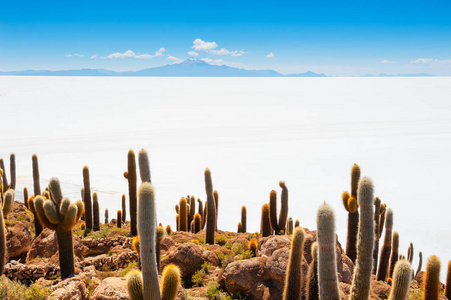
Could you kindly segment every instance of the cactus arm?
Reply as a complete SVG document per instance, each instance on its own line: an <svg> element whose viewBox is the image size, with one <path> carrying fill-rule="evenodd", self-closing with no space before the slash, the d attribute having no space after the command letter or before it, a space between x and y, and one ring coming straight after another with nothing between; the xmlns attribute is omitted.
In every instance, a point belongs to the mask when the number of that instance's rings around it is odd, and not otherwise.
<svg viewBox="0 0 451 300"><path fill-rule="evenodd" d="M2 173L3 184L4 190L7 190L9 188L7 179L5 167L3 159L0 159L0 168L1 168L3 172L2 171L3 175Z"/></svg>
<svg viewBox="0 0 451 300"><path fill-rule="evenodd" d="M78 200L78 202L77 200L75 204L77 207L77 218L76 216L77 221L80 219L84 212L84 203L82 201Z"/></svg>
<svg viewBox="0 0 451 300"><path fill-rule="evenodd" d="M381 251L379 264L379 268L377 274L377 280L385 281L387 276L387 272L389 261L391 250L392 235L393 219L393 213L391 209L388 209L386 213L385 228L385 234L384 243Z"/></svg>
<svg viewBox="0 0 451 300"><path fill-rule="evenodd" d="M83 176L84 192L83 198L85 210L85 218L86 226L87 230L92 230L93 228L93 222L92 203L91 194L90 179L89 168L85 165L82 172Z"/></svg>
<svg viewBox="0 0 451 300"><path fill-rule="evenodd" d="M415 278L421 270L422 266L422 253L420 250L419 255L419 262L417 270L415 274ZM451 284L451 283L450 281L446 286L447 286L450 291L450 292L447 296L445 292L445 294L448 298L449 299L451 295L451 285L448 287L448 285L449 284ZM449 277L451 268L450 270L449 268L448 273L448 277ZM447 282L451 280L451 278L450 277ZM449 267L451 267L451 264L449 264Z"/></svg>
<svg viewBox="0 0 451 300"><path fill-rule="evenodd" d="M392 252L390 260L390 266L389 277L393 278L393 275L396 264L398 262L399 252L398 253L399 247L399 235L397 231L393 232L392 241Z"/></svg>
<svg viewBox="0 0 451 300"><path fill-rule="evenodd" d="M10 189L5 193L4 198L2 210L3 210L3 215L5 216L11 211L14 201L15 194L14 190Z"/></svg>
<svg viewBox="0 0 451 300"><path fill-rule="evenodd" d="M242 206L241 213L241 220L243 233L247 232L247 211L246 206Z"/></svg>
<svg viewBox="0 0 451 300"><path fill-rule="evenodd" d="M75 204L72 204L70 205L61 225L62 229L66 231L70 231L76 224L78 220L76 219L77 215L78 208L77 207Z"/></svg>
<svg viewBox="0 0 451 300"><path fill-rule="evenodd" d="M127 155L128 165L128 169L127 176L129 187L129 202L130 228L132 236L136 236L138 234L137 229L137 178L136 167L135 154L133 150L129 150Z"/></svg>
<svg viewBox="0 0 451 300"><path fill-rule="evenodd" d="M59 222L59 218L54 204L52 200L45 200L43 206L45 215L48 221L52 223L53 224L58 224Z"/></svg>
<svg viewBox="0 0 451 300"><path fill-rule="evenodd" d="M65 215L67 212L67 210L70 204L70 200L66 197L62 199L60 206L59 213L63 215Z"/></svg>
<svg viewBox="0 0 451 300"><path fill-rule="evenodd" d="M46 216L44 208L44 198L41 196L37 196L34 200L34 208L36 212L35 218L36 218L36 214L39 219L41 223L42 224L46 227L53 230L56 230L57 227L58 226L50 222Z"/></svg>

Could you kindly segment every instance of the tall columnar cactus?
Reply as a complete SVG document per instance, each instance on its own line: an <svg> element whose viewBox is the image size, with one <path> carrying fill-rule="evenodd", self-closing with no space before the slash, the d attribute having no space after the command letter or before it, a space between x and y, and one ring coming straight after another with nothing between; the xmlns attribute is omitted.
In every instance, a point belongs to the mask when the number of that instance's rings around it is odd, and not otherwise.
<svg viewBox="0 0 451 300"><path fill-rule="evenodd" d="M357 246L358 248L356 263L356 267L354 271L351 290L351 300L368 299L369 297L372 270L373 266L373 250L375 235L374 227L373 194L373 183L369 178L365 177L359 182L358 193L358 202L360 209L360 219L359 221Z"/></svg>
<svg viewBox="0 0 451 300"><path fill-rule="evenodd" d="M121 202L122 206L122 221L125 225L126 219L126 197L124 193L122 196Z"/></svg>
<svg viewBox="0 0 451 300"><path fill-rule="evenodd" d="M262 207L261 224L261 233L262 237L266 237L271 235L272 231L270 220L270 211L269 206L268 204L264 204Z"/></svg>
<svg viewBox="0 0 451 300"><path fill-rule="evenodd" d="M217 231L218 217L218 211L219 199L219 195L217 190L214 190L213 194L215 205L215 213L216 211L215 220L215 231Z"/></svg>
<svg viewBox="0 0 451 300"><path fill-rule="evenodd" d="M1 205L0 210L0 274L3 274L4 268L4 264L6 256L7 247L6 246L6 236L4 219L11 210L14 202L14 198L15 194L13 189L9 189L4 195L4 199L3 200L0 204Z"/></svg>
<svg viewBox="0 0 451 300"><path fill-rule="evenodd" d="M16 172L15 155L13 152L10 156L10 172L11 182L8 186L6 171L3 159L0 159L0 168L3 172L2 176L3 184L3 192L5 192L9 189L15 190L16 180ZM0 188L1 190L1 185Z"/></svg>
<svg viewBox="0 0 451 300"><path fill-rule="evenodd" d="M354 164L351 170L351 195L344 193L342 197L343 203L345 208L348 212L348 227L346 249L346 254L354 263L357 255L357 246L356 246L358 230L359 216L357 198L357 190L360 178L360 167L356 164Z"/></svg>
<svg viewBox="0 0 451 300"><path fill-rule="evenodd" d="M93 229L93 218L91 198L91 191L90 184L89 169L86 165L83 168L83 173L84 193L83 198L85 209L85 219L87 230L89 231Z"/></svg>
<svg viewBox="0 0 451 300"><path fill-rule="evenodd" d="M373 251L373 268L372 272L375 276L377 269L378 260L379 244L379 231L380 213L380 209L381 201L379 197L376 197L374 201L374 219L375 227L374 225L375 235L375 241Z"/></svg>
<svg viewBox="0 0 451 300"><path fill-rule="evenodd" d="M34 194L35 198L36 196L41 195L40 182L39 166L38 162L38 158L36 154L32 154L32 164L33 178ZM35 234L37 236L39 236L43 229L43 227L38 218L33 210L32 211L33 215L34 213Z"/></svg>
<svg viewBox="0 0 451 300"><path fill-rule="evenodd" d="M381 211L379 225L379 240L382 236L383 230L385 222L386 210L386 204L381 204Z"/></svg>
<svg viewBox="0 0 451 300"><path fill-rule="evenodd" d="M187 232L188 230L188 220L187 203L187 199L183 198L182 197L179 203L180 211L180 226L179 230Z"/></svg>
<svg viewBox="0 0 451 300"><path fill-rule="evenodd" d="M293 233L293 219L290 217L289 216L287 223L287 234L290 235Z"/></svg>
<svg viewBox="0 0 451 300"><path fill-rule="evenodd" d="M427 262L426 268L426 272L423 284L423 300L435 300L439 299L440 289L439 291L440 279L440 271L441 263L437 256L431 256Z"/></svg>
<svg viewBox="0 0 451 300"><path fill-rule="evenodd" d="M203 214L203 204L200 198L197 199L198 207L198 213L201 217L201 220L204 220L205 216ZM201 225L201 230L202 228L202 223Z"/></svg>
<svg viewBox="0 0 451 300"><path fill-rule="evenodd" d="M189 211L189 215L188 220L190 224L193 220L194 222L195 208L195 202L196 204L195 197L193 196L191 196L189 200L190 202Z"/></svg>
<svg viewBox="0 0 451 300"><path fill-rule="evenodd" d="M180 270L176 265L172 264L170 264L164 268L162 275L161 290L161 299L164 300L175 300L177 296L178 287L180 280L181 274Z"/></svg>
<svg viewBox="0 0 451 300"><path fill-rule="evenodd" d="M285 300L297 300L301 299L302 275L302 263L304 247L305 237L305 231L299 227L295 229L292 237L290 253L285 280L283 298Z"/></svg>
<svg viewBox="0 0 451 300"><path fill-rule="evenodd" d="M3 159L1 157L0 160L0 168L2 171L3 190L5 191L8 190L9 187L6 172L6 170Z"/></svg>
<svg viewBox="0 0 451 300"><path fill-rule="evenodd" d="M394 278L393 277L393 273L397 262L399 257L399 235L397 231L393 232L392 242L392 246L390 262L390 269L388 277Z"/></svg>
<svg viewBox="0 0 451 300"><path fill-rule="evenodd" d="M279 231L277 215L277 194L275 190L272 190L270 193L269 210L270 208L270 221L272 230L271 234L279 234L280 231Z"/></svg>
<svg viewBox="0 0 451 300"><path fill-rule="evenodd" d="M317 226L318 258L318 269L319 291L320 299L327 299L336 300L340 299L339 295L337 274L336 257L336 244L335 223L335 219L333 211L326 203L318 209L317 220Z"/></svg>
<svg viewBox="0 0 451 300"><path fill-rule="evenodd" d="M422 266L422 253L420 250L419 255L419 262L417 270L415 274L415 279L416 277L421 270ZM448 269L448 274L450 274L449 272L451 271L449 270ZM450 295L448 296L451 296L451 292L450 290ZM451 297L448 297L449 300ZM451 278L450 279L451 281ZM451 286L450 287L451 289Z"/></svg>
<svg viewBox="0 0 451 300"><path fill-rule="evenodd" d="M142 183L147 182L151 183L150 165L148 156L148 152L144 149L141 149L138 155L138 159L140 172L140 176L142 181Z"/></svg>
<svg viewBox="0 0 451 300"><path fill-rule="evenodd" d="M318 271L318 246L317 242L314 242L311 247L311 252L313 260L312 261L309 267L307 278L307 290L306 292L307 298L305 299L310 300L319 300L319 294Z"/></svg>
<svg viewBox="0 0 451 300"><path fill-rule="evenodd" d="M411 242L409 247L408 250L408 260L410 263L411 264L412 264L414 255L414 250L413 243Z"/></svg>
<svg viewBox="0 0 451 300"><path fill-rule="evenodd" d="M118 210L117 213L117 228L122 228L122 214L121 210Z"/></svg>
<svg viewBox="0 0 451 300"><path fill-rule="evenodd" d="M447 275L446 282L445 293L444 293L447 298L450 299L451 299L451 259L448 264ZM421 256L421 251L420 254Z"/></svg>
<svg viewBox="0 0 451 300"><path fill-rule="evenodd" d="M176 219L176 231L180 231L180 214L177 214Z"/></svg>
<svg viewBox="0 0 451 300"><path fill-rule="evenodd" d="M132 236L136 236L138 234L137 229L137 176L136 167L135 154L133 150L129 150L127 157L128 163L128 171L124 173L124 177L128 180L129 190L130 223L130 229Z"/></svg>
<svg viewBox="0 0 451 300"><path fill-rule="evenodd" d="M105 215L104 213L105 220L105 224L108 224L109 222L109 218L108 209L105 209Z"/></svg>
<svg viewBox="0 0 451 300"><path fill-rule="evenodd" d="M286 186L284 181L280 181L278 185L282 188L281 201L281 207L279 215L279 218L277 218L277 194L274 190L270 192L270 217L272 229L274 230L276 235L279 235L283 230L284 234L286 230L286 223L288 215L288 190Z"/></svg>
<svg viewBox="0 0 451 300"><path fill-rule="evenodd" d="M411 277L411 267L410 263L405 260L399 260L396 264L393 275L393 280L392 287L390 293L389 300L406 300L408 297L410 285Z"/></svg>
<svg viewBox="0 0 451 300"><path fill-rule="evenodd" d="M386 213L385 228L385 234L384 243L381 252L380 257L379 268L377 274L377 281L386 281L387 272L389 264L389 260L391 251L392 233L393 223L393 213L391 209L388 209Z"/></svg>
<svg viewBox="0 0 451 300"><path fill-rule="evenodd" d="M25 187L23 188L24 202L25 205L28 209L28 201L29 197L28 195L28 191L27 187Z"/></svg>
<svg viewBox="0 0 451 300"><path fill-rule="evenodd" d="M214 244L215 242L214 234L216 229L216 212L217 212L216 208L215 199L213 195L213 188L211 175L211 171L207 168L204 173L205 181L205 186L207 198L207 206L206 235L205 242L208 244Z"/></svg>
<svg viewBox="0 0 451 300"><path fill-rule="evenodd" d="M155 251L156 235L156 226L157 222L156 217L155 194L153 186L150 183L146 182L141 185L139 192L138 231L140 239L140 248L144 250L140 254L143 277L143 291L144 299L157 300L161 299L159 289L154 288L159 286L158 277L156 257L154 251Z"/></svg>
<svg viewBox="0 0 451 300"><path fill-rule="evenodd" d="M194 217L194 232L192 233L197 233L201 230L201 226L202 222L201 216L200 214L196 214Z"/></svg>
<svg viewBox="0 0 451 300"><path fill-rule="evenodd" d="M74 273L74 260L72 234L72 229L77 223L84 211L84 204L80 201L71 204L69 198L63 198L60 184L58 178L51 178L50 183L49 183L52 200L46 200L41 196L37 196L34 200L34 208L41 223L46 227L52 230L56 231L57 237L59 257L59 261L62 279L66 278L70 275Z"/></svg>
<svg viewBox="0 0 451 300"><path fill-rule="evenodd" d="M247 211L246 206L242 206L241 211L241 221L243 233L247 232Z"/></svg>
<svg viewBox="0 0 451 300"><path fill-rule="evenodd" d="M93 193L93 231L99 231L100 229L100 215L99 206L98 197L97 193Z"/></svg>

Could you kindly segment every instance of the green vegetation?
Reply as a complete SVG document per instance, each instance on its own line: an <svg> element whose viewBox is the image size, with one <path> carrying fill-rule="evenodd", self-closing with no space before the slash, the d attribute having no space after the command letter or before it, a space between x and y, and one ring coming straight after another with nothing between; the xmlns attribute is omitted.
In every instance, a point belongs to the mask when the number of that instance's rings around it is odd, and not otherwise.
<svg viewBox="0 0 451 300"><path fill-rule="evenodd" d="M49 298L50 292L50 287L43 287L32 284L28 287L25 285L17 281L11 281L5 277L3 275L0 279L0 299L21 300L44 300Z"/></svg>

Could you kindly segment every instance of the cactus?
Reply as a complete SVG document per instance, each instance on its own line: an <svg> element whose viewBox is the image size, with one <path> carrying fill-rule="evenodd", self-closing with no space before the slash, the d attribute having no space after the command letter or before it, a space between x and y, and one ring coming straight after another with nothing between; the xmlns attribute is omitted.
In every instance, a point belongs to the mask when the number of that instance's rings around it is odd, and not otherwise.
<svg viewBox="0 0 451 300"><path fill-rule="evenodd" d="M161 291L161 300L175 300L177 295L178 287L180 280L181 274L180 270L176 265L172 264L170 264L165 267L162 274Z"/></svg>
<svg viewBox="0 0 451 300"><path fill-rule="evenodd" d="M313 260L312 261L309 267L308 273L307 276L307 290L306 292L307 298L305 299L310 300L319 300L319 294L318 271L318 246L317 242L314 242L311 247L311 252Z"/></svg>
<svg viewBox="0 0 451 300"><path fill-rule="evenodd" d="M248 243L248 250L252 252L254 257L256 256L256 254L258 243L255 239L251 239Z"/></svg>
<svg viewBox="0 0 451 300"><path fill-rule="evenodd" d="M386 208L386 204L381 204L381 212L379 226L379 240L382 236L383 230L385 222Z"/></svg>
<svg viewBox="0 0 451 300"><path fill-rule="evenodd" d="M266 237L271 235L272 231L270 220L270 209L268 204L264 204L262 207L261 226L261 233L262 237Z"/></svg>
<svg viewBox="0 0 451 300"><path fill-rule="evenodd" d="M164 239L165 235L165 230L163 226L161 225L159 226L158 227L156 233L156 244L155 248L157 265L157 270L159 273L160 269L160 260L161 256L160 253L160 249L161 241Z"/></svg>
<svg viewBox="0 0 451 300"><path fill-rule="evenodd" d="M24 199L24 203L26 207L27 209L28 207L28 201L29 197L28 195L28 191L27 187L24 187L23 190Z"/></svg>
<svg viewBox="0 0 451 300"><path fill-rule="evenodd" d="M214 195L213 194L213 188L211 175L211 171L207 168L204 173L205 181L205 186L207 198L207 204L206 209L207 207L206 228L206 234L205 243L210 244L214 244L215 240L214 235L216 227L216 213L217 213Z"/></svg>
<svg viewBox="0 0 451 300"><path fill-rule="evenodd" d="M126 221L126 197L124 193L122 196L122 221L125 225Z"/></svg>
<svg viewBox="0 0 451 300"><path fill-rule="evenodd" d="M194 217L194 232L192 233L197 233L201 230L201 226L202 222L201 216L200 214L196 214Z"/></svg>
<svg viewBox="0 0 451 300"><path fill-rule="evenodd" d="M172 234L172 230L169 224L168 226L167 224L166 228L166 232L169 236L170 235Z"/></svg>
<svg viewBox="0 0 451 300"><path fill-rule="evenodd" d="M1 207L0 208L0 274L3 274L4 268L4 264L6 256L7 247L6 246L6 239L5 224L4 219L11 210L12 206L13 206L15 193L13 189L8 189L4 195L4 198L2 202L0 202Z"/></svg>
<svg viewBox="0 0 451 300"><path fill-rule="evenodd" d="M369 298L371 279L373 264L373 250L375 235L374 225L373 196L373 183L369 178L365 177L360 180L358 190L358 204L360 208L360 217L358 231L357 252L356 267L354 271L353 276L350 299L353 300L365 299Z"/></svg>
<svg viewBox="0 0 451 300"><path fill-rule="evenodd" d="M294 228L295 226L295 228L300 227L300 222L301 221L297 220L295 222Z"/></svg>
<svg viewBox="0 0 451 300"><path fill-rule="evenodd" d="M38 159L36 154L32 154L32 167L33 175L34 195L35 197L39 195L41 195L40 182L40 177L39 170ZM34 209L31 210L34 215L35 233L36 236L39 236L43 229L43 227L39 220L34 211Z"/></svg>
<svg viewBox="0 0 451 300"><path fill-rule="evenodd" d="M105 224L108 224L109 222L109 218L108 209L105 209L105 215L104 213L105 219Z"/></svg>
<svg viewBox="0 0 451 300"><path fill-rule="evenodd" d="M293 233L293 219L290 217L289 216L287 223L287 234L290 235Z"/></svg>
<svg viewBox="0 0 451 300"><path fill-rule="evenodd" d="M241 222L238 222L237 231L237 233L243 233L243 226Z"/></svg>
<svg viewBox="0 0 451 300"><path fill-rule="evenodd" d="M326 203L318 209L317 220L317 231L318 253L318 277L320 293L319 291L320 299L327 299L336 300L340 299L339 295L337 274L336 257L336 244L335 223L335 219L333 211Z"/></svg>
<svg viewBox="0 0 451 300"><path fill-rule="evenodd" d="M271 233L272 235L275 231L275 234L279 234L278 224L277 213L277 194L275 190L272 190L270 193L270 200L269 204L270 216L270 222L272 230Z"/></svg>
<svg viewBox="0 0 451 300"><path fill-rule="evenodd" d="M179 214L180 213L180 209L179 204L176 204L175 207L176 213Z"/></svg>
<svg viewBox="0 0 451 300"><path fill-rule="evenodd" d="M4 191L6 191L10 188L9 187L7 179L6 171L3 159L1 157L0 159L0 168L2 171L3 188Z"/></svg>
<svg viewBox="0 0 451 300"><path fill-rule="evenodd" d="M0 159L0 168L2 171L2 181L0 178L0 182L3 181L3 192L6 192L8 189L15 190L16 182L16 172L15 155L13 152L10 156L10 172L11 182L8 186L7 176L6 175L6 171L3 159ZM2 187L0 183L0 194L2 193L1 191ZM4 196L0 196L0 197L0 198Z"/></svg>
<svg viewBox="0 0 451 300"><path fill-rule="evenodd" d="M182 197L179 203L180 209L180 225L179 230L187 232L188 230L188 220L187 203L187 199L183 198Z"/></svg>
<svg viewBox="0 0 451 300"><path fill-rule="evenodd" d="M405 260L401 260L396 263L393 275L394 275L393 280L392 287L390 293L389 300L406 300L408 297L410 285L411 277L411 270L410 263Z"/></svg>
<svg viewBox="0 0 451 300"><path fill-rule="evenodd" d="M412 264L414 255L414 251L413 244L411 241L409 248L408 249L408 259L407 259L410 263L411 264Z"/></svg>
<svg viewBox="0 0 451 300"><path fill-rule="evenodd" d="M132 249L136 251L138 255L138 259L140 256L140 242L138 234L137 236L132 237Z"/></svg>
<svg viewBox="0 0 451 300"><path fill-rule="evenodd" d="M379 228L380 214L380 210L381 200L377 196L374 201L374 220L375 224L374 228L375 232L375 240L373 252L373 268L372 272L375 276L376 274L378 261L379 243Z"/></svg>
<svg viewBox="0 0 451 300"><path fill-rule="evenodd" d="M128 171L124 173L124 177L128 180L129 190L130 223L130 227L131 235L134 236L138 235L137 228L137 176L136 167L135 154L133 150L129 150L127 155L128 165Z"/></svg>
<svg viewBox="0 0 451 300"><path fill-rule="evenodd" d="M202 226L201 230L203 230L204 229L206 225L207 213L207 204L209 203L205 202L203 213Z"/></svg>
<svg viewBox="0 0 451 300"><path fill-rule="evenodd" d="M243 233L247 232L247 211L246 206L242 206L241 211L241 217L242 231Z"/></svg>
<svg viewBox="0 0 451 300"><path fill-rule="evenodd" d="M100 222L99 209L99 205L97 193L93 193L93 231L99 231L100 229Z"/></svg>
<svg viewBox="0 0 451 300"><path fill-rule="evenodd" d="M285 280L284 290L283 297L284 300L297 300L301 299L302 275L302 263L304 246L305 238L305 233L302 228L298 227L294 231L292 239L290 253Z"/></svg>
<svg viewBox="0 0 451 300"><path fill-rule="evenodd" d="M143 300L144 296L143 295L143 282L142 273L137 270L133 270L128 273L127 272L126 281L127 292L130 298L130 300Z"/></svg>
<svg viewBox="0 0 451 300"><path fill-rule="evenodd" d="M377 281L385 281L387 276L387 272L389 264L389 260L391 251L392 233L393 223L393 213L391 209L388 209L386 213L385 228L385 234L384 243L381 252L380 257L379 268L377 274Z"/></svg>
<svg viewBox="0 0 451 300"><path fill-rule="evenodd" d="M80 226L80 230L84 230L82 231L86 230L86 223L85 222L81 222Z"/></svg>
<svg viewBox="0 0 451 300"><path fill-rule="evenodd" d="M143 277L143 291L144 299L157 300L161 299L159 290L154 287L158 287L158 277L156 257L153 252L156 245L156 226L157 222L156 219L155 194L153 186L150 183L146 182L141 185L139 191L138 232L140 239L140 247L147 250L141 252L140 255Z"/></svg>
<svg viewBox="0 0 451 300"><path fill-rule="evenodd" d="M197 199L198 207L198 214L200 214L202 220L204 219L203 210L203 204L200 198Z"/></svg>
<svg viewBox="0 0 451 300"><path fill-rule="evenodd" d="M448 264L447 275L446 282L445 293L444 291L445 296L449 299L451 299L451 259ZM421 256L421 251L420 253L420 258ZM421 269L420 267L419 269ZM417 272L418 274L418 271Z"/></svg>
<svg viewBox="0 0 451 300"><path fill-rule="evenodd" d="M177 214L176 219L176 231L180 231L180 216L181 215Z"/></svg>
<svg viewBox="0 0 451 300"><path fill-rule="evenodd" d="M37 215L41 223L48 228L56 231L58 246L60 268L61 270L61 278L64 279L75 272L72 236L72 229L77 223L84 211L84 204L80 201L71 204L69 198L63 198L60 184L58 178L51 178L50 183L49 183L52 200L46 200L41 196L36 197L33 204Z"/></svg>
<svg viewBox="0 0 451 300"><path fill-rule="evenodd" d="M393 278L393 274L396 264L398 260L399 255L398 250L399 252L399 235L397 231L393 232L392 242L392 246L390 264L390 269L388 277Z"/></svg>
<svg viewBox="0 0 451 300"><path fill-rule="evenodd" d="M194 195L189 198L190 204L189 208L189 212L188 221L190 225L193 220L194 222L195 208L195 203L196 203ZM192 230L191 232L193 232Z"/></svg>
<svg viewBox="0 0 451 300"><path fill-rule="evenodd" d="M435 300L439 299L440 292L440 271L441 263L437 256L431 256L427 262L426 269L426 273L424 278L423 287L423 300Z"/></svg>
<svg viewBox="0 0 451 300"><path fill-rule="evenodd" d="M214 200L215 204L215 231L217 231L218 215L218 211L219 197L218 192L216 189L213 193Z"/></svg>
<svg viewBox="0 0 451 300"><path fill-rule="evenodd" d="M288 213L288 191L284 181L280 181L278 185L282 188L281 201L281 207L279 215L279 218L277 218L277 194L273 189L270 193L270 215L271 225L276 235L278 235L286 231L286 225Z"/></svg>
<svg viewBox="0 0 451 300"><path fill-rule="evenodd" d="M422 266L422 253L420 250L419 255L419 262L417 270L414 277L416 278L416 277L421 270ZM450 297L447 298L450 299ZM450 295L451 297L451 292Z"/></svg>
<svg viewBox="0 0 451 300"><path fill-rule="evenodd" d="M93 214L92 212L91 195L90 180L89 173L89 169L86 165L83 168L83 176L84 190L84 194L83 199L85 207L85 219L87 230L92 230L93 228L93 222L92 224L93 218L92 219Z"/></svg>
<svg viewBox="0 0 451 300"><path fill-rule="evenodd" d="M151 183L150 165L149 162L148 153L145 149L141 149L138 155L138 159L140 174L141 179L142 183L147 182Z"/></svg>
<svg viewBox="0 0 451 300"><path fill-rule="evenodd" d="M121 210L118 210L117 213L117 228L122 228L122 214Z"/></svg>

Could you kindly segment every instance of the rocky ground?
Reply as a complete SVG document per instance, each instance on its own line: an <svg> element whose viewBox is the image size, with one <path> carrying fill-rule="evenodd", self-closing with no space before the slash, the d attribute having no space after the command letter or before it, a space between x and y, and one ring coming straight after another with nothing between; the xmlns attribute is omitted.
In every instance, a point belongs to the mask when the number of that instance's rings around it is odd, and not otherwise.
<svg viewBox="0 0 451 300"><path fill-rule="evenodd" d="M97 299L101 300L128 299L125 287L125 275L128 271L138 268L138 255L132 248L127 228L118 229L113 219L110 224L102 225L102 230L84 237L82 230L74 230L74 248L77 275L62 281L59 276L58 256L55 232L45 229L38 237L34 237L33 216L22 203L15 202L13 209L6 220L9 257L0 285L0 298L15 299ZM215 245L204 244L204 232L193 234L185 232L174 232L163 239L161 245L161 269L172 263L180 266L183 278L177 299L281 299L291 240L291 236L274 236L258 239L258 248L255 257L247 247L250 239L256 238L256 234L240 234L218 231ZM338 242L336 249L337 255L337 266L341 298L346 300L350 290L354 265ZM316 240L316 232L306 229L306 238L303 265L304 279L307 275L308 265L312 260L310 248L312 243ZM387 299L391 285L372 279L371 299ZM411 285L410 299L422 299L421 287L424 273L420 272ZM23 292L18 292L10 287L21 286Z"/></svg>

